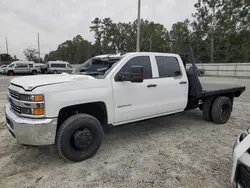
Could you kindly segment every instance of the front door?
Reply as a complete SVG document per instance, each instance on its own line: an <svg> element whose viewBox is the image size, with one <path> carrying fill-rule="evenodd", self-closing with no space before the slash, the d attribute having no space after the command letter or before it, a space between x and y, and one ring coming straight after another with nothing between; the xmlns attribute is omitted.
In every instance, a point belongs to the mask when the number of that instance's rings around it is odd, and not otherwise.
<svg viewBox="0 0 250 188"><path fill-rule="evenodd" d="M23 74L28 73L29 72L29 68L27 64L21 63L17 63L17 64L14 71L16 72L14 73Z"/></svg>
<svg viewBox="0 0 250 188"><path fill-rule="evenodd" d="M151 62L149 56L137 56L131 58L120 70L116 75L114 80L112 80L113 91L114 101L114 124L119 124L140 119L143 119L154 114L155 108L155 98L156 88L154 84L154 80L152 78L152 67ZM129 81L119 81L117 78L121 72L129 72L129 70L132 65L139 65L143 66L144 74L144 79L142 83L132 83Z"/></svg>

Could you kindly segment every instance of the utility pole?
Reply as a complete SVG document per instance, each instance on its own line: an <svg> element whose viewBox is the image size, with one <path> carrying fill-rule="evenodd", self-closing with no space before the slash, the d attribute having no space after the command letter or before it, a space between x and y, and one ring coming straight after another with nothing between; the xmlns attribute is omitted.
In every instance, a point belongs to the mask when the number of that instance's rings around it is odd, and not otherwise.
<svg viewBox="0 0 250 188"><path fill-rule="evenodd" d="M6 51L8 55L8 42L7 37L5 38L6 42Z"/></svg>
<svg viewBox="0 0 250 188"><path fill-rule="evenodd" d="M137 36L136 51L139 52L140 52L140 30L141 20L140 16L141 6L141 0L138 0L138 10L137 25Z"/></svg>
<svg viewBox="0 0 250 188"><path fill-rule="evenodd" d="M38 63L40 63L40 45L39 36L39 32L38 35L38 56L39 60L38 58Z"/></svg>
<svg viewBox="0 0 250 188"><path fill-rule="evenodd" d="M152 33L150 36L150 53L152 50Z"/></svg>
<svg viewBox="0 0 250 188"><path fill-rule="evenodd" d="M214 17L215 13L215 9L213 9L212 18L212 22L210 30L211 40L211 59L210 57L211 63L214 63L214 37L215 23L215 19L214 21L215 15Z"/></svg>
<svg viewBox="0 0 250 188"><path fill-rule="evenodd" d="M212 35L211 42L211 63L214 63L214 40Z"/></svg>

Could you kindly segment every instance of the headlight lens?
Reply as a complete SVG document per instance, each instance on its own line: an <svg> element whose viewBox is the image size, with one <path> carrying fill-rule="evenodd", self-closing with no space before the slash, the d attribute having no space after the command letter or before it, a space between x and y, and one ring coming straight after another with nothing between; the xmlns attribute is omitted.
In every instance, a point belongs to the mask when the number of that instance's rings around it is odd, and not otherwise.
<svg viewBox="0 0 250 188"><path fill-rule="evenodd" d="M23 101L39 102L43 102L44 100L44 96L42 94L38 95L31 95L21 94L20 96L20 100Z"/></svg>

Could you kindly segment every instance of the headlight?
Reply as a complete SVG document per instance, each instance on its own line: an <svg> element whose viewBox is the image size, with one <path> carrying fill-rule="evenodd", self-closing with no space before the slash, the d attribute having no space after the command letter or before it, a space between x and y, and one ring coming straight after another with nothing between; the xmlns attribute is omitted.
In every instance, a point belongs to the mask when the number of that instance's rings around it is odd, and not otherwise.
<svg viewBox="0 0 250 188"><path fill-rule="evenodd" d="M43 102L44 100L44 96L40 94L41 95L32 95L20 94L20 100L23 101L39 102Z"/></svg>

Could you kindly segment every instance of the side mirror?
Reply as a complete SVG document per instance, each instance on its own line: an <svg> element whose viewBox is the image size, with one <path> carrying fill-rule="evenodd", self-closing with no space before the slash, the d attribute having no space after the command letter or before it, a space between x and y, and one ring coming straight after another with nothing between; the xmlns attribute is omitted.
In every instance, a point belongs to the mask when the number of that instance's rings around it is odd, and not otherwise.
<svg viewBox="0 0 250 188"><path fill-rule="evenodd" d="M133 83L139 83L143 82L144 77L143 75L144 71L143 70L143 66L135 65L134 65L130 67L129 72L124 72L120 74L119 79L121 81L131 81Z"/></svg>
<svg viewBox="0 0 250 188"><path fill-rule="evenodd" d="M175 76L181 76L182 75L181 71L177 71L173 74L175 74Z"/></svg>

